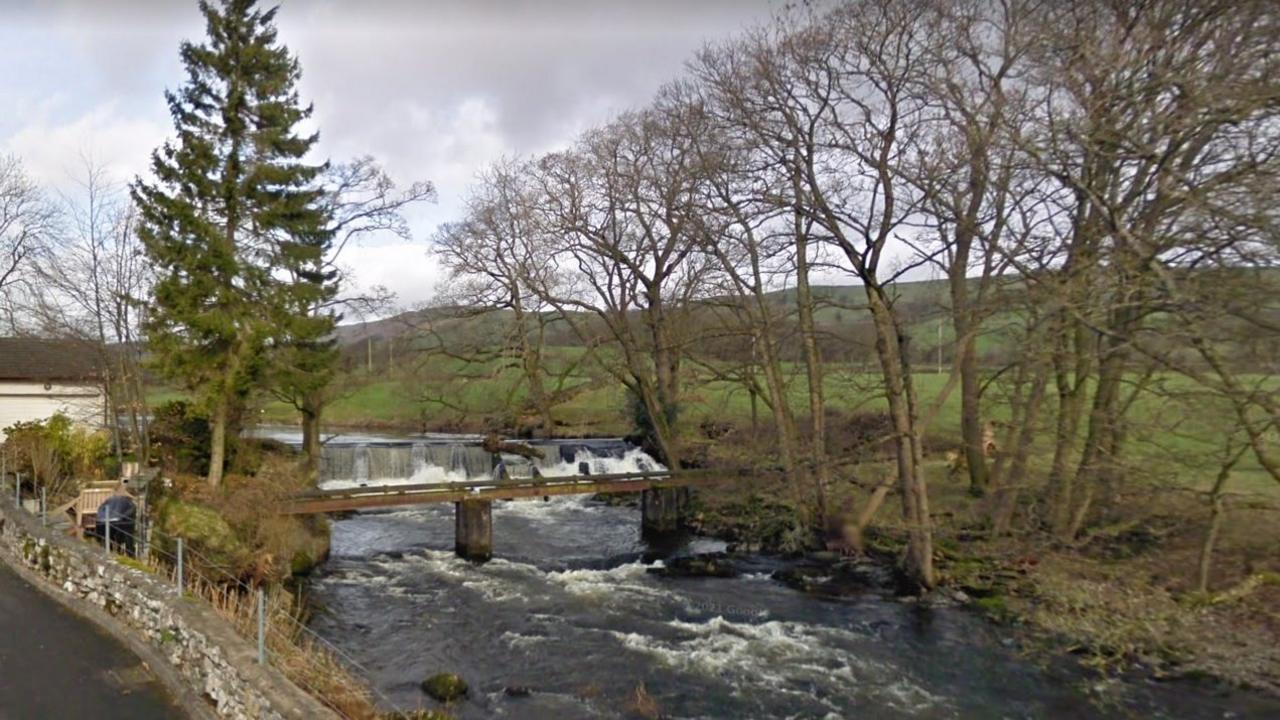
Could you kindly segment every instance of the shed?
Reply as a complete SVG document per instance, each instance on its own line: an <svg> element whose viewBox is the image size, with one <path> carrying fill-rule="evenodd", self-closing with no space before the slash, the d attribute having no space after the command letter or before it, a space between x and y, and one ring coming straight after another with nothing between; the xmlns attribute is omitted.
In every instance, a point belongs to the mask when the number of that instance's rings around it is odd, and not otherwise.
<svg viewBox="0 0 1280 720"><path fill-rule="evenodd" d="M3 429L17 422L44 420L59 412L65 414L75 423L99 428L105 424L106 404L98 368L98 354L92 345L80 342L22 337L2 337L0 341L0 440L4 440Z"/></svg>

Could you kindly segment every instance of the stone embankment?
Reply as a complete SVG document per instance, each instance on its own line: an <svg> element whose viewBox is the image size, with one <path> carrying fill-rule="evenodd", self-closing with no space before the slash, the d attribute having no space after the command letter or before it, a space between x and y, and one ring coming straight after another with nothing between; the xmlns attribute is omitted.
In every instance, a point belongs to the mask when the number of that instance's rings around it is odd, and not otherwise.
<svg viewBox="0 0 1280 720"><path fill-rule="evenodd" d="M194 717L207 716L210 709L216 717L244 720L328 719L338 717L318 701L287 680L277 669L257 663L256 650L210 607L197 597L181 597L171 583L107 557L100 547L50 531L33 517L10 506L0 506L0 559L17 568L32 581L43 584L49 595L76 610L97 609L84 614L115 636L138 648L140 643L169 666L156 673L175 695L201 698L209 707L192 712Z"/></svg>

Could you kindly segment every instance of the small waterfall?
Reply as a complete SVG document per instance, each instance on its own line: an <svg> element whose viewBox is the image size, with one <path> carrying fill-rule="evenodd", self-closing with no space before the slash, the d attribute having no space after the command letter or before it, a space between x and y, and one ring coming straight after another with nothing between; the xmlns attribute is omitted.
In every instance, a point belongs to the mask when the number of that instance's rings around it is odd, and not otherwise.
<svg viewBox="0 0 1280 720"><path fill-rule="evenodd" d="M454 470L453 462L454 450L454 445L437 444L433 444L426 447L426 465L444 470L444 471L449 472Z"/></svg>
<svg viewBox="0 0 1280 720"><path fill-rule="evenodd" d="M351 480L355 475L355 460L356 448L348 446L325 446L321 457L320 480L325 481Z"/></svg>
<svg viewBox="0 0 1280 720"><path fill-rule="evenodd" d="M350 478L362 485L368 483L370 475L370 450L368 444L363 444L355 447L353 466Z"/></svg>
<svg viewBox="0 0 1280 720"><path fill-rule="evenodd" d="M428 439L399 442L392 440L354 444L326 445L322 458L321 486L331 488L389 484L453 482L499 478L503 469L514 479L541 476L597 475L660 470L665 468L645 452L618 439L570 441L551 441L533 444L545 453L541 459L531 459L513 454L493 455L477 445Z"/></svg>
<svg viewBox="0 0 1280 720"><path fill-rule="evenodd" d="M479 447L463 445L451 445L449 470L463 473L468 478L487 478L491 476L495 466L495 459L492 454Z"/></svg>
<svg viewBox="0 0 1280 720"><path fill-rule="evenodd" d="M376 482L387 481L400 481L407 480L413 476L413 448L409 446L379 446L370 449L370 479Z"/></svg>
<svg viewBox="0 0 1280 720"><path fill-rule="evenodd" d="M412 447L411 452L411 475L416 476L424 472L429 462L428 448L426 444L421 442L415 442Z"/></svg>
<svg viewBox="0 0 1280 720"><path fill-rule="evenodd" d="M561 444L559 454L548 452L545 457L536 463L541 474L548 476L578 475L585 474L596 475L644 472L666 470L665 466L642 450L619 441L615 444L611 443L598 446L583 444Z"/></svg>

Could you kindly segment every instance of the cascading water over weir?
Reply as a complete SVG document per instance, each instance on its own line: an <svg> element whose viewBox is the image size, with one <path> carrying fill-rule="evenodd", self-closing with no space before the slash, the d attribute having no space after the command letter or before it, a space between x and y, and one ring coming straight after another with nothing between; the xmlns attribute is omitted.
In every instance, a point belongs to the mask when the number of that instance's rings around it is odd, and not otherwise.
<svg viewBox="0 0 1280 720"><path fill-rule="evenodd" d="M428 440L383 441L357 440L325 443L320 472L320 488L326 489L491 479L499 468L514 477L618 474L661 470L665 467L642 450L619 439L548 441L528 443L531 447L542 450L544 458L531 460L511 453L491 453L475 442Z"/></svg>
<svg viewBox="0 0 1280 720"><path fill-rule="evenodd" d="M456 552L467 559L486 560L492 556L492 513L493 501L600 492L639 492L641 497L641 527L646 535L667 535L681 528L688 488L674 486L671 472L644 451L620 439L548 440L523 444L523 448L499 445L499 453L476 436L457 436L392 439L341 435L324 443L318 490L300 496L287 512L298 513L326 512L436 502L455 503ZM288 444L295 438L278 432L271 436ZM522 449L534 449L541 457L522 455Z"/></svg>

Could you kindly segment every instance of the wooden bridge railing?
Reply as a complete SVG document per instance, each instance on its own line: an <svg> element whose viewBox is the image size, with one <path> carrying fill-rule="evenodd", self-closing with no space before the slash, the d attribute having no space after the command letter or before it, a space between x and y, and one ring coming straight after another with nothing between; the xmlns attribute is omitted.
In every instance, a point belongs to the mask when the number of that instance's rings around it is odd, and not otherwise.
<svg viewBox="0 0 1280 720"><path fill-rule="evenodd" d="M432 503L453 502L455 506L455 549L458 555L471 560L484 561L492 556L492 508L494 500L608 492L641 492L641 528L644 533L661 535L680 529L687 504L687 494L681 490L691 485L718 483L762 473L751 470L666 470L648 472L472 480L468 481L376 486L311 491L294 497L284 510L285 514L309 514Z"/></svg>
<svg viewBox="0 0 1280 720"><path fill-rule="evenodd" d="M310 491L295 496L284 512L288 514L319 513L414 504L521 498L573 494L592 494L602 492L636 492L650 489L722 482L755 474L747 471L700 470L672 470L626 473L471 480L465 481L391 485L372 485L361 487Z"/></svg>

